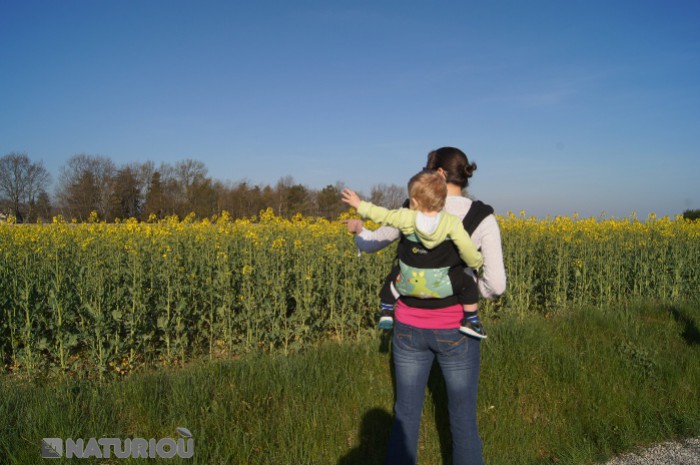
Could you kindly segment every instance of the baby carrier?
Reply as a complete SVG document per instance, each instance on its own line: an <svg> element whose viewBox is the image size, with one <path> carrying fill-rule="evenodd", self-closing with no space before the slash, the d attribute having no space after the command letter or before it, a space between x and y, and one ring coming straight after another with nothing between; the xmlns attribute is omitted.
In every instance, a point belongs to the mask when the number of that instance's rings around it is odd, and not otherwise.
<svg viewBox="0 0 700 465"><path fill-rule="evenodd" d="M476 284L465 272L466 265L462 261L455 245L449 239L428 250L415 234L407 235L401 234L397 247L397 255L394 265L379 294L381 302L394 303L396 298L391 288L392 283L401 296L402 301L411 307L433 309L457 304L476 303L478 299L478 290ZM493 208L480 201L474 201L462 222L467 233L471 236L483 219L494 212Z"/></svg>

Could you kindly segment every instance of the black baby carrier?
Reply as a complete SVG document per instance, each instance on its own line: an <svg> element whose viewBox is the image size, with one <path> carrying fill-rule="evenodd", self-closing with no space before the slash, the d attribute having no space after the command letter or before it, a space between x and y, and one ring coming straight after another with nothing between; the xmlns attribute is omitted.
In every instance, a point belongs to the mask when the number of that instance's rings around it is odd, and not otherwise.
<svg viewBox="0 0 700 465"><path fill-rule="evenodd" d="M426 248L415 234L408 235L400 234L395 263L379 294L382 302L393 303L396 299L391 289L392 282L401 296L402 301L411 307L431 309L440 308L456 304L473 303L478 302L478 290L476 284L465 272L466 265L461 260L457 248L451 240L446 240L431 249ZM495 211L492 207L480 201L474 201L462 223L470 237L481 222Z"/></svg>

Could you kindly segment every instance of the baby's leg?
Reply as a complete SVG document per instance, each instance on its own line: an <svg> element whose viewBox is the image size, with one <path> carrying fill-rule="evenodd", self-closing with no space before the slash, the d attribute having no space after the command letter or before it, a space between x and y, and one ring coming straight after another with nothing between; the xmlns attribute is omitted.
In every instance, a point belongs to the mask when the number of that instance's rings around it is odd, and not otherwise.
<svg viewBox="0 0 700 465"><path fill-rule="evenodd" d="M465 274L465 278L462 282L463 286L460 291L459 296L460 304L462 302L464 314L460 326L460 332L484 340L487 336L478 316L478 302L479 296L477 283Z"/></svg>
<svg viewBox="0 0 700 465"><path fill-rule="evenodd" d="M398 265L395 265L385 279L384 283L380 292L380 316L378 326L381 329L389 330L393 328L393 314L398 295L393 284L400 271Z"/></svg>

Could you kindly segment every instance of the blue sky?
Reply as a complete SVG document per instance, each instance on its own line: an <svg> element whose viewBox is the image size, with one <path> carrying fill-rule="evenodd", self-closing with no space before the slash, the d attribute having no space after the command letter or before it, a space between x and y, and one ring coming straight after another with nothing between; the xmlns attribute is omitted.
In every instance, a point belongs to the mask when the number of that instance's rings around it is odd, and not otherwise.
<svg viewBox="0 0 700 465"><path fill-rule="evenodd" d="M287 175L312 188L341 182L365 192L378 183L402 185L423 166L429 150L447 145L461 147L478 166L469 193L493 205L499 213L524 210L533 215L627 216L631 213L673 215L700 206L700 45L700 2L696 1L420 1L128 1L0 1L0 156L18 150L43 163L56 180L61 166L78 152L106 156L119 165L136 161L175 162L189 158L203 161L214 179L270 184Z"/></svg>

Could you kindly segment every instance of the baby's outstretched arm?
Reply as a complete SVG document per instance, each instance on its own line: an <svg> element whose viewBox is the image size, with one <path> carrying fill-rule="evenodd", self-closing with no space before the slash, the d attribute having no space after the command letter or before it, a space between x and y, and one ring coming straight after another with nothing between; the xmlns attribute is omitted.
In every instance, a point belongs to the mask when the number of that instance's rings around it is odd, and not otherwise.
<svg viewBox="0 0 700 465"><path fill-rule="evenodd" d="M355 208L356 209L360 206L361 200L359 196L353 191L348 188L344 188L342 192L342 201Z"/></svg>
<svg viewBox="0 0 700 465"><path fill-rule="evenodd" d="M369 202L362 201L358 195L352 190L345 188L342 192L342 201L355 208L362 217L384 225L396 227L406 234L414 233L413 224L415 219L414 214L411 210L404 208L395 210L391 210L377 206Z"/></svg>

